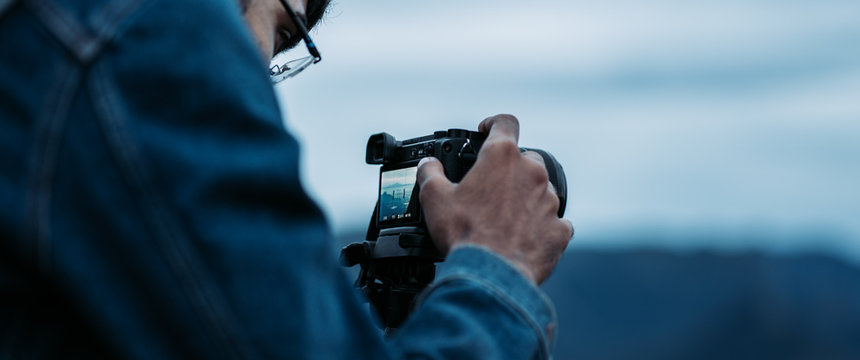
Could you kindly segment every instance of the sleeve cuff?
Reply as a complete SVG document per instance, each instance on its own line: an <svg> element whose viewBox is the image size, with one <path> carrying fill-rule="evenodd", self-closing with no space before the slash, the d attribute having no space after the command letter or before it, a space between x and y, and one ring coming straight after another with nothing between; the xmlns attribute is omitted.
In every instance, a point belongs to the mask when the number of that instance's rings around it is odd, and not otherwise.
<svg viewBox="0 0 860 360"><path fill-rule="evenodd" d="M557 318L554 306L548 296L530 280L513 264L502 256L483 246L470 244L458 247L449 254L445 262L439 264L435 283L425 293L430 293L434 288L442 286L447 282L460 280L473 281L486 288L501 301L507 304L522 316L525 321L534 329L538 338L542 340L546 353L550 354L556 336Z"/></svg>

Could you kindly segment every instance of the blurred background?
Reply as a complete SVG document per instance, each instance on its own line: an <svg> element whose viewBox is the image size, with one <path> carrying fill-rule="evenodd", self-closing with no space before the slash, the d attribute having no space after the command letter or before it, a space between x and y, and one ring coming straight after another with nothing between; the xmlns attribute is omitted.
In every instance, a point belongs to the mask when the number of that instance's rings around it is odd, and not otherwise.
<svg viewBox="0 0 860 360"><path fill-rule="evenodd" d="M328 212L332 228L342 242L361 241L376 200L378 168L364 163L367 136L384 130L402 140L453 127L474 129L482 118L499 113L512 113L521 120L521 145L550 150L565 167L571 194L566 215L576 226L576 237L545 288L555 302L560 319L556 358L802 358L817 359L860 358L860 69L860 2L844 0L803 1L570 1L336 1L324 21L312 34L324 60L277 87L288 127L302 142L304 184ZM303 56L301 46L283 57Z"/></svg>

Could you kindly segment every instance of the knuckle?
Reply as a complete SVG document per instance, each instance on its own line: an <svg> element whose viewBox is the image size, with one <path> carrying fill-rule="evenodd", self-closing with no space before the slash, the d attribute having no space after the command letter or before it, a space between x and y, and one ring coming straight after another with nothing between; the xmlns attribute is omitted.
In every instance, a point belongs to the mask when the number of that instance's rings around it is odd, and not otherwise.
<svg viewBox="0 0 860 360"><path fill-rule="evenodd" d="M565 219L560 219L560 221L563 227L563 234L565 234L565 239L564 237L565 245L571 239L572 239L575 233L575 229L571 222Z"/></svg>
<svg viewBox="0 0 860 360"><path fill-rule="evenodd" d="M441 164L437 161L429 161L419 164L416 173L416 179L419 184L423 184L423 183L432 179L441 169Z"/></svg>
<svg viewBox="0 0 860 360"><path fill-rule="evenodd" d="M494 134L499 135L500 133L515 139L518 138L519 128L519 122L517 118L509 114L499 114L487 118L479 124L479 130L482 131L489 132L491 136Z"/></svg>
<svg viewBox="0 0 860 360"><path fill-rule="evenodd" d="M519 149L516 143L512 141L495 141L490 143L484 144L482 151L487 153L487 155L496 156L506 158L513 158L519 155Z"/></svg>
<svg viewBox="0 0 860 360"><path fill-rule="evenodd" d="M529 150L522 153L523 155L524 156L534 161L544 167L546 167L545 162L542 156L537 153L537 152Z"/></svg>
<svg viewBox="0 0 860 360"><path fill-rule="evenodd" d="M549 197L547 201L548 203L551 207L553 214L557 213L560 205L560 202L557 196L553 193L549 191L548 190Z"/></svg>
<svg viewBox="0 0 860 360"><path fill-rule="evenodd" d="M527 169L527 173L531 181L538 185L548 186L545 184L549 184L549 178L548 173L546 169L543 165L531 160L527 160L526 165Z"/></svg>
<svg viewBox="0 0 860 360"><path fill-rule="evenodd" d="M517 126L519 126L519 121L517 117L511 114L499 114L495 116L493 118L504 121L508 121Z"/></svg>
<svg viewBox="0 0 860 360"><path fill-rule="evenodd" d="M431 170L440 165L439 160L434 157L426 157L420 160L418 165L417 170L419 174L427 172Z"/></svg>
<svg viewBox="0 0 860 360"><path fill-rule="evenodd" d="M556 188L552 183L548 181L548 186L549 190L554 196L558 197L558 192Z"/></svg>

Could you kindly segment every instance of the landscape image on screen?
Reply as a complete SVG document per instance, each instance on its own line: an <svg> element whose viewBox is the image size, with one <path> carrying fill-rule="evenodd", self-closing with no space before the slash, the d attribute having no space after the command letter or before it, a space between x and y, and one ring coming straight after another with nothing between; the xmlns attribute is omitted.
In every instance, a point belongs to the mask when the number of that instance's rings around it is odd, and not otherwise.
<svg viewBox="0 0 860 360"><path fill-rule="evenodd" d="M381 176L379 221L391 221L401 219L408 219L416 215L407 212L416 180L417 167L411 167L400 169L387 171L383 172Z"/></svg>

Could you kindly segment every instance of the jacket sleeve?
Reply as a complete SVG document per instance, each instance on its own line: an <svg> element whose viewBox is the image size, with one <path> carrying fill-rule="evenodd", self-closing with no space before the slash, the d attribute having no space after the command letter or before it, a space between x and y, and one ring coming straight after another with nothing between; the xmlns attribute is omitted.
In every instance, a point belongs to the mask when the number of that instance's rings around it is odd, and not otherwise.
<svg viewBox="0 0 860 360"><path fill-rule="evenodd" d="M393 341L398 350L404 352L404 358L464 359L550 359L556 327L556 315L550 299L510 263L506 259L484 247L474 245L460 246L442 263L435 283L420 296L417 310L410 316L398 337Z"/></svg>
<svg viewBox="0 0 860 360"><path fill-rule="evenodd" d="M454 252L411 320L394 338L385 341L335 259L337 254L321 210L306 194L300 181L298 142L284 130L271 83L232 1L163 1L144 7L104 55L87 70L85 81L110 164L116 168L117 211L105 210L103 221L111 221L99 246L122 248L124 256L107 263L93 259L92 270L111 271L103 290L93 284L77 299L121 350L131 357L207 357L350 359L416 358L493 359L547 358L554 321L553 309L542 293L502 259L482 248L464 248ZM68 280L80 283L88 281L84 273Z"/></svg>

